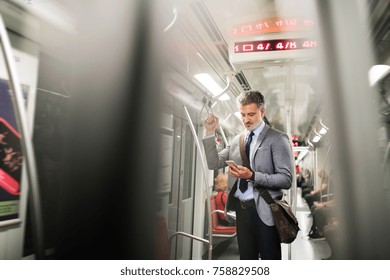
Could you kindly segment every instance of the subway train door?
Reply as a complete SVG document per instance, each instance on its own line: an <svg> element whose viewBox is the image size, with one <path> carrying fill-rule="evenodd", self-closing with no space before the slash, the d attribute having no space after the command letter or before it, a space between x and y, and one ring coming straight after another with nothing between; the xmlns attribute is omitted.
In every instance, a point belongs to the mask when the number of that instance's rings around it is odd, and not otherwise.
<svg viewBox="0 0 390 280"><path fill-rule="evenodd" d="M169 234L171 235L178 231L193 234L193 224L194 186L195 181L194 177L195 155L195 146L194 141L189 124L186 120L174 117L173 124L174 128L172 176L172 189L170 194L169 203L168 226ZM171 249L171 259L191 259L192 253L192 241L189 237L178 236L172 240Z"/></svg>

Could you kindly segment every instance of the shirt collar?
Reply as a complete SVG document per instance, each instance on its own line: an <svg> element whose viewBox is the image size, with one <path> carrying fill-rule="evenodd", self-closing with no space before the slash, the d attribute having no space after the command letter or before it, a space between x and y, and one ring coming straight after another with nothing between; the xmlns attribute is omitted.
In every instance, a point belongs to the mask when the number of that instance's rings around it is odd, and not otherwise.
<svg viewBox="0 0 390 280"><path fill-rule="evenodd" d="M264 128L265 127L265 123L264 121L253 130L254 134L255 137L259 137L258 136ZM249 135L250 131L248 131L247 136Z"/></svg>

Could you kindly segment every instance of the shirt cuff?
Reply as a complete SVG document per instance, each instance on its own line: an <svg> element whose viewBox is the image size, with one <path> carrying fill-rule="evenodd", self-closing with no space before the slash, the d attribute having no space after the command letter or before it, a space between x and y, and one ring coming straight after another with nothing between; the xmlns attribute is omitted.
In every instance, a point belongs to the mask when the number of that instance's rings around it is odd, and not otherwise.
<svg viewBox="0 0 390 280"><path fill-rule="evenodd" d="M251 178L249 180L253 182L255 182L255 176L256 174L253 170L252 173L253 173Z"/></svg>

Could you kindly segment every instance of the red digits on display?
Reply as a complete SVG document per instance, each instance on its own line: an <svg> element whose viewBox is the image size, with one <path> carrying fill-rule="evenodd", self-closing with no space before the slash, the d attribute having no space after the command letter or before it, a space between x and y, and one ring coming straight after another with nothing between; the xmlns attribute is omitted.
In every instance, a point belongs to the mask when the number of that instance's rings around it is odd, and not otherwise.
<svg viewBox="0 0 390 280"><path fill-rule="evenodd" d="M317 48L317 40L304 39L300 38L298 39L291 39L267 40L259 41L239 42L235 43L234 48L234 52L237 53L255 52L274 51L293 50L302 49Z"/></svg>

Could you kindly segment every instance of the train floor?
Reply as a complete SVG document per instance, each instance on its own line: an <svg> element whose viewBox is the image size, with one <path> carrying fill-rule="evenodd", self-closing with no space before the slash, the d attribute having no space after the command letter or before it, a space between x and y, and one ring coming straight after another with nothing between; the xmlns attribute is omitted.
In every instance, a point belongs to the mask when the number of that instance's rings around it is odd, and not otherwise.
<svg viewBox="0 0 390 280"><path fill-rule="evenodd" d="M305 201L301 198L300 189L298 189L297 198L297 205L296 216L299 222L300 230L296 239L291 245L286 244L282 244L282 260L319 260L328 258L331 254L331 250L326 240L314 240L309 238L308 236L312 223L312 218L308 207ZM213 259L218 260L239 260L239 255L237 241L236 237L223 240L216 240L218 243L214 245L213 254Z"/></svg>

